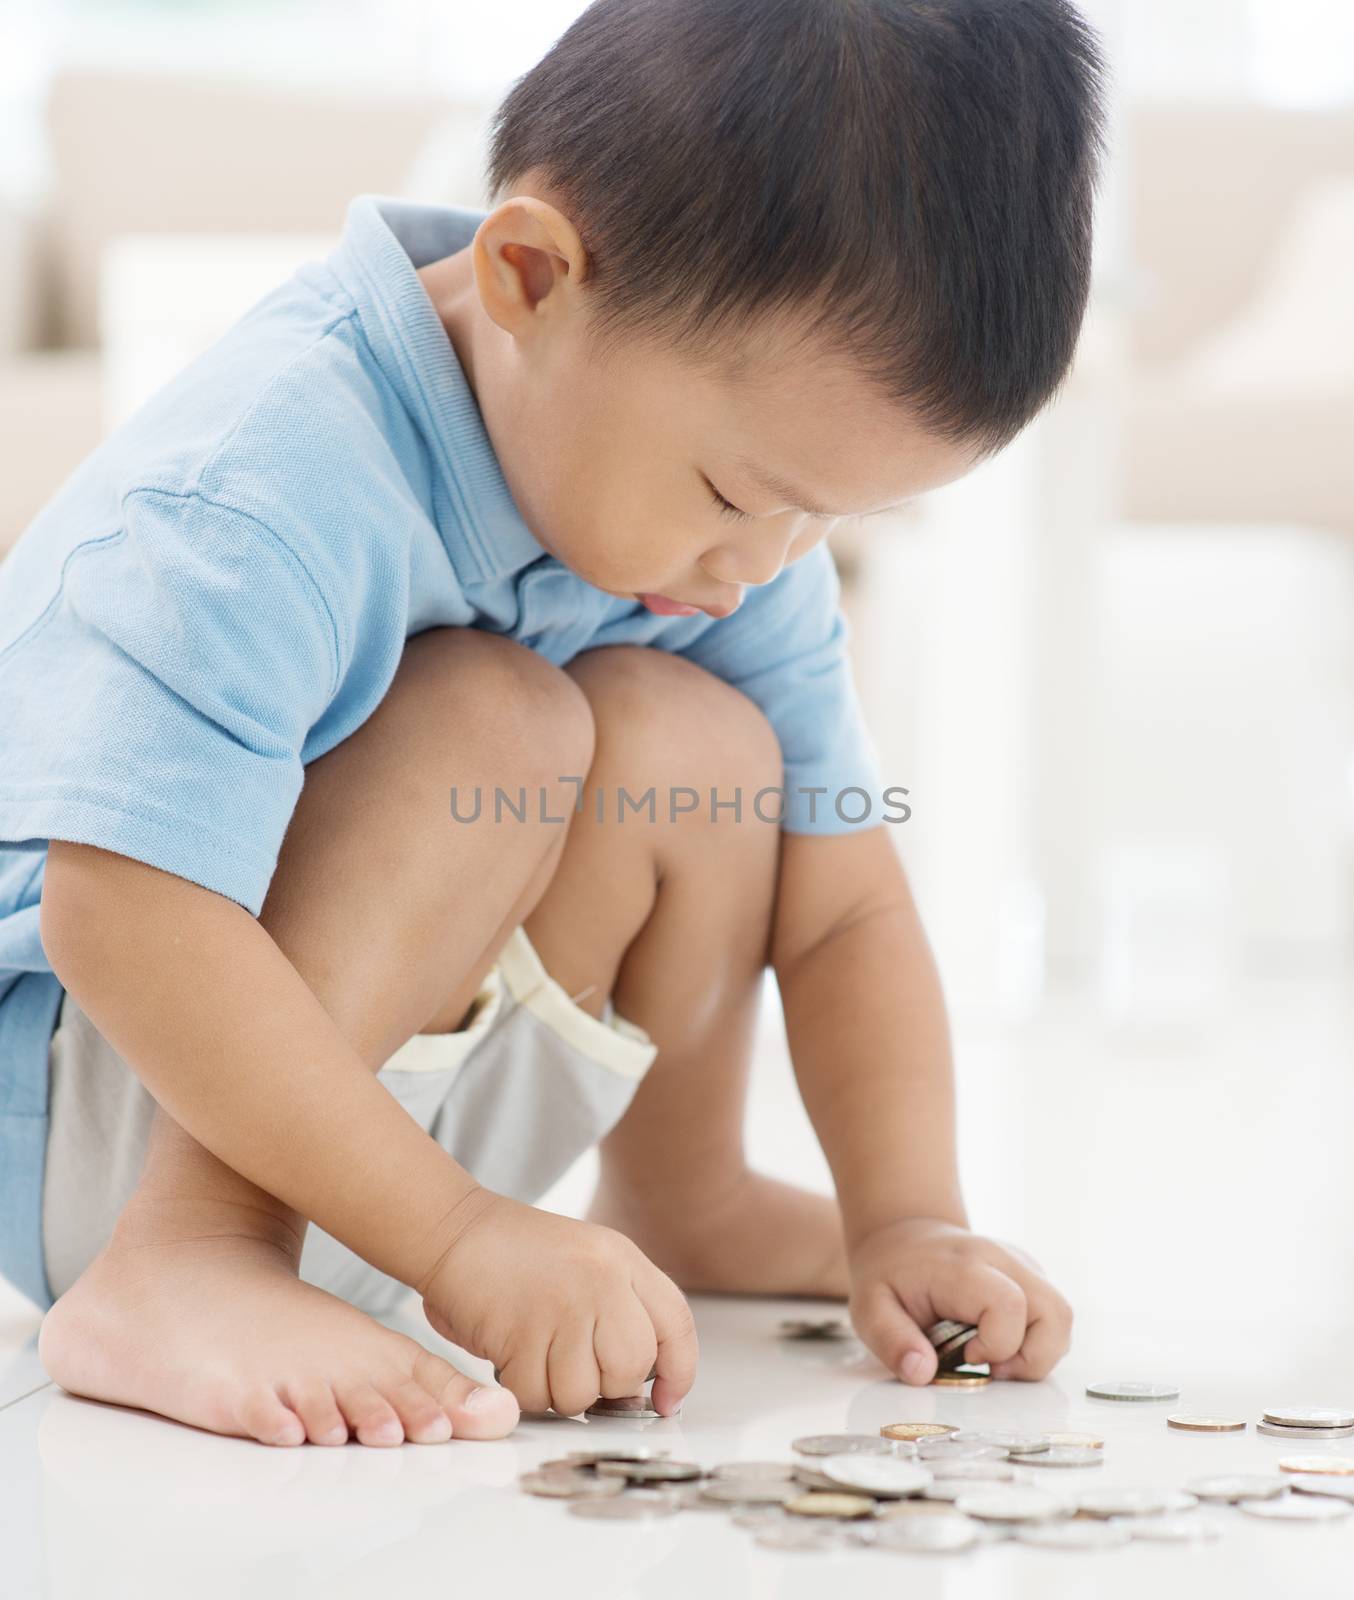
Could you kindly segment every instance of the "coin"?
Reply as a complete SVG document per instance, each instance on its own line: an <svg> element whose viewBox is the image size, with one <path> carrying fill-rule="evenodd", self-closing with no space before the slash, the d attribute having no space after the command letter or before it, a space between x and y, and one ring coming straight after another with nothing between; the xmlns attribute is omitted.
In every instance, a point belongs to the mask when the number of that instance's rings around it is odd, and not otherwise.
<svg viewBox="0 0 1354 1600"><path fill-rule="evenodd" d="M713 1478L721 1480L792 1481L798 1470L794 1464L768 1461L743 1461L715 1465L710 1474Z"/></svg>
<svg viewBox="0 0 1354 1600"><path fill-rule="evenodd" d="M1074 1447L1058 1446L1039 1453L1022 1456L1020 1460L1022 1466L1045 1468L1079 1468L1104 1466L1104 1452L1098 1449L1078 1449Z"/></svg>
<svg viewBox="0 0 1354 1600"><path fill-rule="evenodd" d="M995 1448L1007 1455L1020 1455L1040 1453L1049 1449L1051 1445L1050 1438L1046 1435L997 1430L993 1431L965 1429L951 1436L954 1443L961 1445L971 1444Z"/></svg>
<svg viewBox="0 0 1354 1600"><path fill-rule="evenodd" d="M874 1500L862 1495L821 1491L811 1491L794 1497L785 1502L785 1510L792 1515L841 1519L852 1519L871 1515L874 1510Z"/></svg>
<svg viewBox="0 0 1354 1600"><path fill-rule="evenodd" d="M1074 1448L1100 1449L1104 1447L1104 1440L1102 1436L1086 1432L1062 1432L1049 1432L1045 1437L1051 1447L1062 1446Z"/></svg>
<svg viewBox="0 0 1354 1600"><path fill-rule="evenodd" d="M794 1482L804 1487L834 1490L838 1487L836 1482L821 1472L807 1466L795 1468L793 1475Z"/></svg>
<svg viewBox="0 0 1354 1600"><path fill-rule="evenodd" d="M955 1502L956 1508L962 1514L985 1520L1005 1522L1020 1522L1058 1516L1066 1513L1065 1502L1036 1488L1024 1488L1013 1485L995 1485L960 1495Z"/></svg>
<svg viewBox="0 0 1354 1600"><path fill-rule="evenodd" d="M961 1388L974 1388L988 1385L992 1380L989 1372L974 1370L962 1367L949 1370L939 1370L930 1382L934 1386Z"/></svg>
<svg viewBox="0 0 1354 1600"><path fill-rule="evenodd" d="M1277 1496L1287 1489L1287 1480L1277 1477L1235 1474L1205 1477L1191 1481L1184 1487L1201 1500L1236 1502L1245 1499L1256 1499Z"/></svg>
<svg viewBox="0 0 1354 1600"><path fill-rule="evenodd" d="M886 1521L913 1516L942 1516L953 1517L958 1515L952 1504L927 1499L906 1499L885 1503L876 1509L876 1519Z"/></svg>
<svg viewBox="0 0 1354 1600"><path fill-rule="evenodd" d="M1327 1441L1354 1435L1354 1427L1298 1427L1259 1421L1256 1425L1256 1431L1261 1434L1283 1438Z"/></svg>
<svg viewBox="0 0 1354 1600"><path fill-rule="evenodd" d="M1335 1456L1310 1455L1281 1458L1277 1463L1279 1470L1292 1473L1314 1473L1334 1475L1345 1475L1354 1474L1354 1458Z"/></svg>
<svg viewBox="0 0 1354 1600"><path fill-rule="evenodd" d="M1306 1474L1294 1476L1290 1487L1296 1492L1331 1495L1343 1499L1354 1500L1354 1478L1343 1475Z"/></svg>
<svg viewBox="0 0 1354 1600"><path fill-rule="evenodd" d="M1041 1547L1084 1550L1117 1547L1128 1543L1131 1537L1127 1529L1107 1522L1066 1520L1029 1523L1016 1527L1015 1538L1020 1542Z"/></svg>
<svg viewBox="0 0 1354 1600"><path fill-rule="evenodd" d="M1177 1413L1166 1416L1166 1422L1169 1427L1185 1431L1209 1433L1216 1433L1245 1431L1247 1424L1244 1419L1232 1417Z"/></svg>
<svg viewBox="0 0 1354 1600"><path fill-rule="evenodd" d="M1174 1386L1132 1381L1112 1381L1087 1385L1086 1394L1092 1398L1121 1401L1165 1401L1178 1399L1180 1391Z"/></svg>
<svg viewBox="0 0 1354 1600"><path fill-rule="evenodd" d="M704 1479L692 1482L674 1484L667 1487L666 1492L679 1510L706 1511L724 1511L728 1509L728 1503L709 1499L703 1493Z"/></svg>
<svg viewBox="0 0 1354 1600"><path fill-rule="evenodd" d="M532 1495L554 1498L608 1497L620 1494L624 1487L622 1482L597 1478L590 1472L553 1469L523 1473L519 1478L519 1487Z"/></svg>
<svg viewBox="0 0 1354 1600"><path fill-rule="evenodd" d="M890 1442L883 1437L861 1434L828 1434L803 1437L794 1441L792 1447L797 1453L812 1456L825 1456L848 1453L890 1455L894 1454Z"/></svg>
<svg viewBox="0 0 1354 1600"><path fill-rule="evenodd" d="M1013 1466L1002 1459L979 1459L937 1460L930 1461L925 1465L935 1481L976 1480L992 1482L1014 1480L1016 1474Z"/></svg>
<svg viewBox="0 0 1354 1600"><path fill-rule="evenodd" d="M634 1491L609 1498L570 1501L568 1511L573 1515L604 1520L638 1520L675 1515L679 1508L673 1497L662 1494L648 1495Z"/></svg>
<svg viewBox="0 0 1354 1600"><path fill-rule="evenodd" d="M1334 1520L1348 1516L1353 1508L1348 1502L1328 1497L1294 1495L1274 1499L1240 1502L1239 1509L1249 1515L1277 1520L1309 1521Z"/></svg>
<svg viewBox="0 0 1354 1600"><path fill-rule="evenodd" d="M900 1498L917 1492L932 1482L930 1472L915 1463L894 1458L852 1454L824 1457L820 1466L824 1475L839 1485L884 1498Z"/></svg>
<svg viewBox="0 0 1354 1600"><path fill-rule="evenodd" d="M568 1452L564 1460L572 1466L593 1466L602 1461L645 1461L670 1456L670 1449L636 1445Z"/></svg>
<svg viewBox="0 0 1354 1600"><path fill-rule="evenodd" d="M607 1461L598 1462L595 1469L600 1478L618 1478L631 1483L671 1483L690 1482L704 1476L702 1467L693 1463L663 1460L643 1461Z"/></svg>
<svg viewBox="0 0 1354 1600"><path fill-rule="evenodd" d="M925 1553L949 1553L970 1549L980 1541L982 1530L969 1519L949 1512L917 1515L887 1521L872 1529L871 1546L883 1550Z"/></svg>
<svg viewBox="0 0 1354 1600"><path fill-rule="evenodd" d="M1166 1489L1123 1487L1098 1487L1080 1492L1077 1498L1078 1509L1087 1515L1098 1518L1149 1516L1186 1513L1198 1505L1198 1496L1187 1492Z"/></svg>
<svg viewBox="0 0 1354 1600"><path fill-rule="evenodd" d="M791 1340L826 1341L847 1339L852 1336L850 1327L840 1319L827 1319L818 1321L799 1319L787 1319L780 1322L779 1329L782 1337Z"/></svg>
<svg viewBox="0 0 1354 1600"><path fill-rule="evenodd" d="M1133 1538L1161 1542L1190 1542L1216 1539L1220 1535L1217 1525L1208 1517L1186 1513L1137 1516L1110 1519L1112 1524L1122 1525Z"/></svg>
<svg viewBox="0 0 1354 1600"><path fill-rule="evenodd" d="M936 1324L928 1332L928 1338L935 1348L939 1367L943 1370L952 1367L961 1361L964 1350L968 1343L978 1332L978 1328L973 1325L947 1320Z"/></svg>
<svg viewBox="0 0 1354 1600"><path fill-rule="evenodd" d="M990 1475L984 1477L938 1478L920 1492L924 1501L957 1503L963 1495L987 1489L999 1490L1014 1486L1012 1485L1013 1472L1009 1477ZM1001 1471L1001 1464L990 1464L996 1474Z"/></svg>
<svg viewBox="0 0 1354 1600"><path fill-rule="evenodd" d="M1263 1420L1271 1424L1315 1428L1354 1428L1354 1412L1332 1408L1299 1406L1279 1408L1263 1412Z"/></svg>
<svg viewBox="0 0 1354 1600"><path fill-rule="evenodd" d="M706 1499L727 1504L746 1505L781 1505L799 1492L795 1483L750 1479L720 1479L701 1481L700 1492Z"/></svg>
<svg viewBox="0 0 1354 1600"><path fill-rule="evenodd" d="M931 1422L900 1422L886 1425L880 1428L881 1437L897 1441L914 1441L954 1434L959 1431L957 1425Z"/></svg>
<svg viewBox="0 0 1354 1600"><path fill-rule="evenodd" d="M630 1418L640 1420L650 1420L659 1418L661 1414L653 1407L648 1396L638 1395L610 1398L600 1398L586 1409L585 1416L601 1418Z"/></svg>
<svg viewBox="0 0 1354 1600"><path fill-rule="evenodd" d="M1004 1460L1009 1452L998 1446L971 1441L960 1441L954 1436L919 1441L916 1447L917 1458L924 1461L972 1459Z"/></svg>

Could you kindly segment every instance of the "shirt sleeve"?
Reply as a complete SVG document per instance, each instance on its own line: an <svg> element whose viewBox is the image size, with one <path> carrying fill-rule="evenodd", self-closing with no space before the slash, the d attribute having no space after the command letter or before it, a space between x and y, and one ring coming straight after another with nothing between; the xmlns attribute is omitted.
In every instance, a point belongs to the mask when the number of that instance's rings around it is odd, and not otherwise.
<svg viewBox="0 0 1354 1600"><path fill-rule="evenodd" d="M784 764L784 799L768 795L755 810L765 820L774 820L782 805L781 828L791 833L832 834L861 830L888 820L878 752L859 703L849 658L850 626L840 606L840 581L826 542L821 542L766 585L750 589L737 613L714 622L677 651L741 690L761 708L779 738Z"/></svg>
<svg viewBox="0 0 1354 1600"><path fill-rule="evenodd" d="M335 693L338 677L337 633L330 612L306 568L272 530L243 513L196 496L137 489L124 503L120 528L80 543L66 558L57 591L41 617L0 656L0 837L13 842L69 839L127 855L206 887L259 914L303 783L305 737Z"/></svg>

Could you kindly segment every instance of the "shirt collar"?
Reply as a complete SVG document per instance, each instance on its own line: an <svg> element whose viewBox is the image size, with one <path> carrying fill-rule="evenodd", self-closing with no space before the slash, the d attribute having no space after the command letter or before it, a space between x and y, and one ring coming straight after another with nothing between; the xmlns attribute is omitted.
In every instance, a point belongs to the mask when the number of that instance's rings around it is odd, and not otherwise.
<svg viewBox="0 0 1354 1600"><path fill-rule="evenodd" d="M341 238L328 263L355 302L365 333L381 369L419 424L457 514L457 556L468 557L479 580L512 573L548 554L523 519L510 493L478 405L449 337L415 270L468 245L486 213L457 206L428 204L364 193L350 201ZM452 554L448 529L439 529Z"/></svg>

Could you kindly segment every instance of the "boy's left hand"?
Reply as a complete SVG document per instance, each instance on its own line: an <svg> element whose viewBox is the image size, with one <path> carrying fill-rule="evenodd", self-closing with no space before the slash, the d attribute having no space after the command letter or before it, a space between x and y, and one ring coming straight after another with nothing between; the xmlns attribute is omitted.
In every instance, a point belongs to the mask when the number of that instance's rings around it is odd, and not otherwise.
<svg viewBox="0 0 1354 1600"><path fill-rule="evenodd" d="M936 1375L937 1356L924 1330L945 1318L975 1324L979 1331L967 1344L964 1359L967 1364L988 1363L994 1377L1036 1380L1047 1375L1069 1348L1073 1310L1027 1255L939 1218L911 1218L876 1229L850 1250L850 1315L858 1336L902 1381L921 1386Z"/></svg>

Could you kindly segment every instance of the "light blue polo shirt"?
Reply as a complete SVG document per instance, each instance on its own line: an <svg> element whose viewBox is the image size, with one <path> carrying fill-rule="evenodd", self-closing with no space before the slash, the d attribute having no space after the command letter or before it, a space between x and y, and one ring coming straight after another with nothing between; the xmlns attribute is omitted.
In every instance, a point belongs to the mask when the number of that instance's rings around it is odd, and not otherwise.
<svg viewBox="0 0 1354 1600"><path fill-rule="evenodd" d="M259 914L308 765L364 725L386 694L408 638L435 626L465 626L509 636L562 666L587 648L627 642L681 653L745 691L769 716L785 755L784 829L831 834L885 820L882 776L852 685L836 571L824 543L747 596L734 616L665 618L592 587L544 550L516 508L453 347L414 269L467 246L485 213L363 194L350 204L341 241L325 261L303 265L111 435L60 488L0 567L0 1272L43 1306L51 1304L41 1251L40 1205L47 1122L47 1051L63 992L39 942L39 907L48 840L90 842L186 878ZM781 800L760 802L773 826Z"/></svg>

